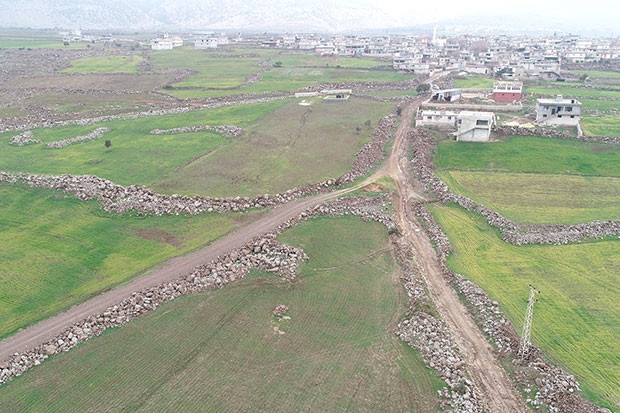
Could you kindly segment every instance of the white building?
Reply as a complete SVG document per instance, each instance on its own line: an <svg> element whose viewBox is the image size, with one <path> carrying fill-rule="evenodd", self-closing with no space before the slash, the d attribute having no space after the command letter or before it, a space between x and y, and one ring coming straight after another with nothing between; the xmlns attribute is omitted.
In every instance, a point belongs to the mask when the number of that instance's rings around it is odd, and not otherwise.
<svg viewBox="0 0 620 413"><path fill-rule="evenodd" d="M555 99L537 99L536 104L536 122L554 125L569 125L571 126L578 125L580 119L582 103L575 99L564 99L562 95L558 95Z"/></svg>
<svg viewBox="0 0 620 413"><path fill-rule="evenodd" d="M484 112L462 111L457 116L457 131L455 134L457 141L465 141L484 142L489 141L492 126L495 124L495 117L493 112Z"/></svg>
<svg viewBox="0 0 620 413"><path fill-rule="evenodd" d="M418 112L415 118L415 126L430 126L445 127L454 128L456 123L457 117L456 112L443 110L423 110Z"/></svg>

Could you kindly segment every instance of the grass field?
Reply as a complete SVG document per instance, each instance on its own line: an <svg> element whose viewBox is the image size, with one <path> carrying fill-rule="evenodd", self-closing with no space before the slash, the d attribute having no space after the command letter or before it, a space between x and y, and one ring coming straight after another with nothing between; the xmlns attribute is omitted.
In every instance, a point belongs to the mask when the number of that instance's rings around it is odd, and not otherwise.
<svg viewBox="0 0 620 413"><path fill-rule="evenodd" d="M254 195L284 191L297 186L339 176L348 170L354 159L355 153L369 140L379 118L392 111L392 105L352 98L348 103L331 105L318 100L311 106L300 106L296 100L241 106L132 120L114 121L85 127L79 126L49 128L34 130L34 137L43 140L43 144L20 147L9 146L8 142L15 132L0 134L0 143L7 148L0 153L0 170L52 174L67 173L96 175L124 185L135 184L148 185L167 193L196 194L220 196ZM165 129L199 124L220 125L239 125L247 131L240 137L228 140L215 133L206 132L171 135L148 135L149 131L156 128ZM101 126L107 126L111 130L101 139L54 150L46 147L45 143L86 134ZM104 148L105 139L113 142L110 149ZM370 129L363 125L368 120L372 121ZM196 160L185 166L192 159Z"/></svg>
<svg viewBox="0 0 620 413"><path fill-rule="evenodd" d="M156 187L165 192L177 191L181 193L206 192L214 196L228 196L233 195L248 196L285 191L293 187L337 177L346 172L354 160L355 153L370 139L378 119L392 111L393 105L352 98L346 104L328 104L317 98L312 106L300 106L295 99L281 106L248 127L245 134L211 155L200 159L178 172L157 181ZM371 120L371 129L364 126L366 120Z"/></svg>
<svg viewBox="0 0 620 413"><path fill-rule="evenodd" d="M620 177L571 176L547 174L532 174L453 170L439 172L439 177L450 186L452 190L498 212L507 218L523 223L546 224L573 224L598 220L615 220L620 218Z"/></svg>
<svg viewBox="0 0 620 413"><path fill-rule="evenodd" d="M60 71L64 73L136 73L138 69L138 65L144 60L141 56L135 55L111 55L107 56L103 56L93 57L76 60L71 62L71 67Z"/></svg>
<svg viewBox="0 0 620 413"><path fill-rule="evenodd" d="M48 128L34 130L34 137L43 140L43 144L21 147L8 146L9 139L17 133L13 132L0 135L0 142L5 148L0 154L0 170L53 174L64 173L97 175L125 185L136 184L150 185L172 173L186 162L197 155L209 153L232 143L219 135L211 132L192 133L175 135L149 135L149 131L156 128L165 129L184 126L207 124L213 125L230 124L246 127L280 106L282 101L263 104L232 107L206 111L194 111L183 114L122 121L113 121L85 127L79 126ZM101 126L105 126L111 129L102 139L78 144L55 150L46 148L45 143L86 134ZM109 140L113 143L110 149L105 148L104 140ZM204 193L209 191L202 188L193 188L192 191Z"/></svg>
<svg viewBox="0 0 620 413"><path fill-rule="evenodd" d="M494 79L488 77L478 76L468 76L465 78L456 78L454 81L455 87L460 88L492 88L493 86Z"/></svg>
<svg viewBox="0 0 620 413"><path fill-rule="evenodd" d="M620 146L611 144L598 144L549 138L525 137L509 137L504 141L484 144L467 142L443 141L439 143L435 164L442 169L493 170L520 172L609 176L620 177Z"/></svg>
<svg viewBox="0 0 620 413"><path fill-rule="evenodd" d="M301 276L292 283L262 273L253 273L244 280L220 290L182 298L162 306L157 311L54 358L4 386L0 393L0 411L90 411L105 407L114 411L326 411L436 411L436 390L442 386L437 377L423 365L418 354L394 337L391 327L404 310L405 294L394 272L396 268L386 248L387 236L385 227L350 217L337 219L321 218L303 223L282 235L281 240L304 248L311 259L301 267ZM291 319L278 321L271 313L278 303L288 305ZM276 326L286 334L273 333Z"/></svg>
<svg viewBox="0 0 620 413"><path fill-rule="evenodd" d="M0 260L3 264L0 270L0 339L36 321L52 315L95 294L133 278L145 269L173 256L181 255L204 245L228 232L239 222L243 222L256 214L212 214L190 217L174 216L134 218L103 213L95 201L83 202L50 190L9 187L3 184L0 189Z"/></svg>
<svg viewBox="0 0 620 413"><path fill-rule="evenodd" d="M521 330L526 308L530 282L542 292L534 309L532 341L552 359L576 375L588 398L604 406L620 411L620 343L620 293L620 243L616 240L560 246L513 246L505 243L499 238L496 230L489 227L482 218L455 207L432 207L432 211L447 234L453 247L448 264L454 270L470 279L485 290L493 300L497 300L517 330Z"/></svg>
<svg viewBox="0 0 620 413"><path fill-rule="evenodd" d="M602 117L584 116L581 121L581 126L585 135L594 136L607 136L620 137L620 117L616 116L604 116Z"/></svg>

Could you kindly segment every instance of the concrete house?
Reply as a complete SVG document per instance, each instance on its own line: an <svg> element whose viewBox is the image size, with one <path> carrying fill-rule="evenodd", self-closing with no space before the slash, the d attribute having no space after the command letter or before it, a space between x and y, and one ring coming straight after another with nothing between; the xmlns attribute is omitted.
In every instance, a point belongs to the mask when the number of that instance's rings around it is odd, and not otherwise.
<svg viewBox="0 0 620 413"><path fill-rule="evenodd" d="M564 99L562 95L558 95L555 99L537 99L536 104L536 122L554 125L567 125L571 126L578 125L580 119L582 103L575 99Z"/></svg>
<svg viewBox="0 0 620 413"><path fill-rule="evenodd" d="M415 126L431 126L451 128L453 129L455 127L457 116L456 112L443 110L423 110L417 112L415 119Z"/></svg>
<svg viewBox="0 0 620 413"><path fill-rule="evenodd" d="M456 140L459 141L465 141L484 142L489 141L492 126L495 122L495 117L493 112L484 112L462 111L457 116L457 132L455 132Z"/></svg>

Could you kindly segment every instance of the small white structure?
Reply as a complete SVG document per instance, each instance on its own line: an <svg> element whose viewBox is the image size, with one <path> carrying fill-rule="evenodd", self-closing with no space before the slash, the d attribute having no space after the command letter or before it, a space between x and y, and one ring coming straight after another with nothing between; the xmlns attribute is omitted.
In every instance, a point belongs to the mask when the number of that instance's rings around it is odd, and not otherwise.
<svg viewBox="0 0 620 413"><path fill-rule="evenodd" d="M484 142L489 141L491 129L495 122L495 118L494 113L490 112L461 111L457 116L457 131L455 134L457 141L465 141Z"/></svg>
<svg viewBox="0 0 620 413"><path fill-rule="evenodd" d="M417 113L415 119L415 126L434 126L441 127L454 128L456 123L457 117L456 112L443 110L422 110Z"/></svg>
<svg viewBox="0 0 620 413"><path fill-rule="evenodd" d="M219 39L215 37L206 37L201 38L198 38L194 40L194 45L195 49L216 49L220 43L219 44Z"/></svg>
<svg viewBox="0 0 620 413"><path fill-rule="evenodd" d="M552 125L562 125L577 126L580 120L582 102L575 99L564 99L562 95L558 95L555 99L537 99L536 104L536 122Z"/></svg>

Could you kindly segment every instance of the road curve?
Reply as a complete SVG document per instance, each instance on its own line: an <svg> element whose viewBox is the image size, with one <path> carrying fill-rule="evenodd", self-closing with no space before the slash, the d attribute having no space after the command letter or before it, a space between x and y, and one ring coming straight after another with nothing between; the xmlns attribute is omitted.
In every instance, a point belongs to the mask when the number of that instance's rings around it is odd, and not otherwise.
<svg viewBox="0 0 620 413"><path fill-rule="evenodd" d="M303 211L316 205L356 189L358 185L354 187L304 198L279 206L268 212L266 216L217 240L205 247L183 256L173 258L152 268L147 274L129 283L94 297L65 311L22 330L0 342L0 360L6 360L16 352L23 352L38 346L52 339L74 323L82 320L91 315L102 312L109 307L119 303L134 292L157 286L166 282L172 281L190 273L197 266L214 260L219 256L225 254L257 237L275 229L279 225L296 216Z"/></svg>

